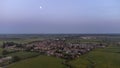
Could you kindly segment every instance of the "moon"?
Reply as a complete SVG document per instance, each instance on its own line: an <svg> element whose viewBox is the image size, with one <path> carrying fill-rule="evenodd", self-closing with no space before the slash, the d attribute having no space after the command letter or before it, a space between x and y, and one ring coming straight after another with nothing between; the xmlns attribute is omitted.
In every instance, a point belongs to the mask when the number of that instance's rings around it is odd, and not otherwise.
<svg viewBox="0 0 120 68"><path fill-rule="evenodd" d="M42 6L40 6L40 9L42 9Z"/></svg>

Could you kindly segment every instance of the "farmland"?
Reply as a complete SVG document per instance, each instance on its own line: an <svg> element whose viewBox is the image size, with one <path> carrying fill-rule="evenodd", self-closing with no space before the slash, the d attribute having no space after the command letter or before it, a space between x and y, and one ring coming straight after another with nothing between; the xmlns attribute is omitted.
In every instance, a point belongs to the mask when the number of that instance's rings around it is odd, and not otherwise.
<svg viewBox="0 0 120 68"><path fill-rule="evenodd" d="M113 46L109 46L111 47L108 47L104 49L96 49L96 50L84 55L77 59L69 62L70 66L71 64L73 68L120 68L120 57L119 59L120 55L120 45L119 47Z"/></svg>
<svg viewBox="0 0 120 68"><path fill-rule="evenodd" d="M40 56L38 57L29 59L18 62L15 63L10 65L8 68L57 68L55 67L60 68L65 68L67 67L61 64L63 61L62 59L52 57L48 56Z"/></svg>
<svg viewBox="0 0 120 68"><path fill-rule="evenodd" d="M32 52L28 52L20 51L22 52L17 52L8 54L5 56L17 56L21 59L24 59L33 57L39 55L39 53Z"/></svg>
<svg viewBox="0 0 120 68"><path fill-rule="evenodd" d="M5 41L10 42L23 43L21 44L27 43L32 41L41 40L43 39L41 38L29 38L31 39L27 38L23 39L19 38L17 39L11 38L7 39L9 38L5 39L0 39L0 45L4 44L3 43L3 42L7 42Z"/></svg>
<svg viewBox="0 0 120 68"><path fill-rule="evenodd" d="M93 51L78 58L74 60L68 62L68 64L72 66L72 68L119 68L120 66L120 57L119 59L120 55L120 47L118 46L119 47L115 46L111 46L103 49L97 49ZM8 68L34 68L34 66L37 68L56 68L54 67L61 68L68 68L61 63L64 61L64 60L53 57L47 56L40 56L38 57L29 59L18 62L15 63L10 65Z"/></svg>

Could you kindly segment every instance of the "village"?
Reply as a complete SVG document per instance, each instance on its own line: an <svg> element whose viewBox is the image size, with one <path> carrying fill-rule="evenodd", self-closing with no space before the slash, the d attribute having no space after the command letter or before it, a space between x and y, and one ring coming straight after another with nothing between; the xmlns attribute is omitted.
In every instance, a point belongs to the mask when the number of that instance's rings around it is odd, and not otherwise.
<svg viewBox="0 0 120 68"><path fill-rule="evenodd" d="M7 42L3 44L3 48L7 50L7 49L11 49L15 51L22 51L35 52L45 55L49 56L53 56L65 59L73 59L77 58L81 55L88 53L88 52L93 50L94 49L99 48L103 48L107 46L107 44L101 43L78 43L80 44L76 43L67 43L65 39L51 39L47 40L37 41L30 42L26 44L18 44L10 42Z"/></svg>
<svg viewBox="0 0 120 68"><path fill-rule="evenodd" d="M0 60L0 67L3 68L7 68L7 66L11 65L11 64L25 60L30 60L28 59L36 58L42 56L50 57L54 57L54 58L63 60L65 60L60 63L70 68L72 66L67 64L69 63L67 62L81 58L83 56L100 49L104 49L109 47L111 43L112 44L115 44L116 46L120 43L118 42L108 43L106 40L104 43L104 39L96 39L96 37L89 36L85 37L87 36L78 37L74 36L76 37L57 37L40 40L28 41L30 42L24 43L19 43L12 41L4 41L2 45L0 47L1 51Z"/></svg>

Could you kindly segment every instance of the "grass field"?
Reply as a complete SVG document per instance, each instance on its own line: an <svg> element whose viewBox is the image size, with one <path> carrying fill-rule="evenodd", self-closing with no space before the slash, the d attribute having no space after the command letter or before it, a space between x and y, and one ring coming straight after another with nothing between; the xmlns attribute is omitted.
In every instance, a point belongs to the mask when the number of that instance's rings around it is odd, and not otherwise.
<svg viewBox="0 0 120 68"><path fill-rule="evenodd" d="M97 49L89 53L84 55L77 59L73 60L68 63L69 64L74 68L120 68L120 47L115 47L111 46L103 49ZM47 56L40 56L38 57L29 59L18 62L15 63L10 65L8 68L57 68L55 67L60 68L67 68L67 67L61 64L63 60L58 58Z"/></svg>
<svg viewBox="0 0 120 68"><path fill-rule="evenodd" d="M24 59L32 57L39 55L39 53L34 52L30 52L20 51L22 52L17 52L8 54L7 56L17 56L21 59Z"/></svg>
<svg viewBox="0 0 120 68"><path fill-rule="evenodd" d="M0 57L2 54L3 49L1 47L0 49Z"/></svg>
<svg viewBox="0 0 120 68"><path fill-rule="evenodd" d="M72 44L76 43L74 44L78 43L76 44L87 43L93 43L97 44L102 42L103 43L107 43L102 40L96 39L70 39L65 41L68 43L74 43Z"/></svg>
<svg viewBox="0 0 120 68"><path fill-rule="evenodd" d="M3 43L3 41L0 41L0 47Z"/></svg>
<svg viewBox="0 0 120 68"><path fill-rule="evenodd" d="M64 60L58 58L47 56L40 56L38 57L29 59L18 62L15 63L8 66L10 67L7 68L66 68L66 66L62 65L62 61Z"/></svg>
<svg viewBox="0 0 120 68"><path fill-rule="evenodd" d="M32 41L43 40L45 38L31 38L19 39L15 39L9 38L11 39L0 39L0 45L2 45L4 41L5 43L6 41L9 42L22 43L27 43Z"/></svg>
<svg viewBox="0 0 120 68"><path fill-rule="evenodd" d="M110 47L102 49L96 49L96 50L89 53L80 57L80 58L69 62L70 65L74 68L120 68L120 47L116 47L110 46Z"/></svg>

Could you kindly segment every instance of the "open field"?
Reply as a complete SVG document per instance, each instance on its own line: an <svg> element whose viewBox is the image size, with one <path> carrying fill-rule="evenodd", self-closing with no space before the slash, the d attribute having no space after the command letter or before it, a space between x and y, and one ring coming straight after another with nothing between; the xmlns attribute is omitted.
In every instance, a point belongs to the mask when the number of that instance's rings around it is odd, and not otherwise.
<svg viewBox="0 0 120 68"><path fill-rule="evenodd" d="M97 49L89 53L84 55L77 59L73 60L67 63L69 64L73 67L71 68L120 68L120 57L119 59L120 55L120 45L119 47L115 46L111 46L103 49ZM48 56L40 56L38 57L29 59L18 62L15 63L10 65L8 68L35 68L33 67L40 68L57 68L55 67L60 68L66 68L65 66L61 64L63 60L61 59Z"/></svg>
<svg viewBox="0 0 120 68"><path fill-rule="evenodd" d="M40 56L38 57L29 59L18 62L15 63L8 66L10 67L7 68L66 68L66 66L62 65L63 60L58 58L47 56Z"/></svg>
<svg viewBox="0 0 120 68"><path fill-rule="evenodd" d="M24 59L32 57L39 55L39 53L34 52L30 52L20 51L22 52L17 52L8 54L7 56L17 56L21 59Z"/></svg>
<svg viewBox="0 0 120 68"><path fill-rule="evenodd" d="M70 66L71 64L73 68L120 68L120 47L118 47L110 46L110 47L102 49L98 49L87 54L82 56L79 58L75 60L69 62Z"/></svg>
<svg viewBox="0 0 120 68"><path fill-rule="evenodd" d="M21 44L26 43L38 40L44 40L41 38L34 38L28 39L30 38L24 39L15 39L9 38L11 39L5 39L1 40L0 38L0 45L2 45L4 41L5 43L6 41L9 42L21 43L23 43Z"/></svg>
<svg viewBox="0 0 120 68"><path fill-rule="evenodd" d="M1 47L0 50L0 56L2 53L3 49Z"/></svg>

